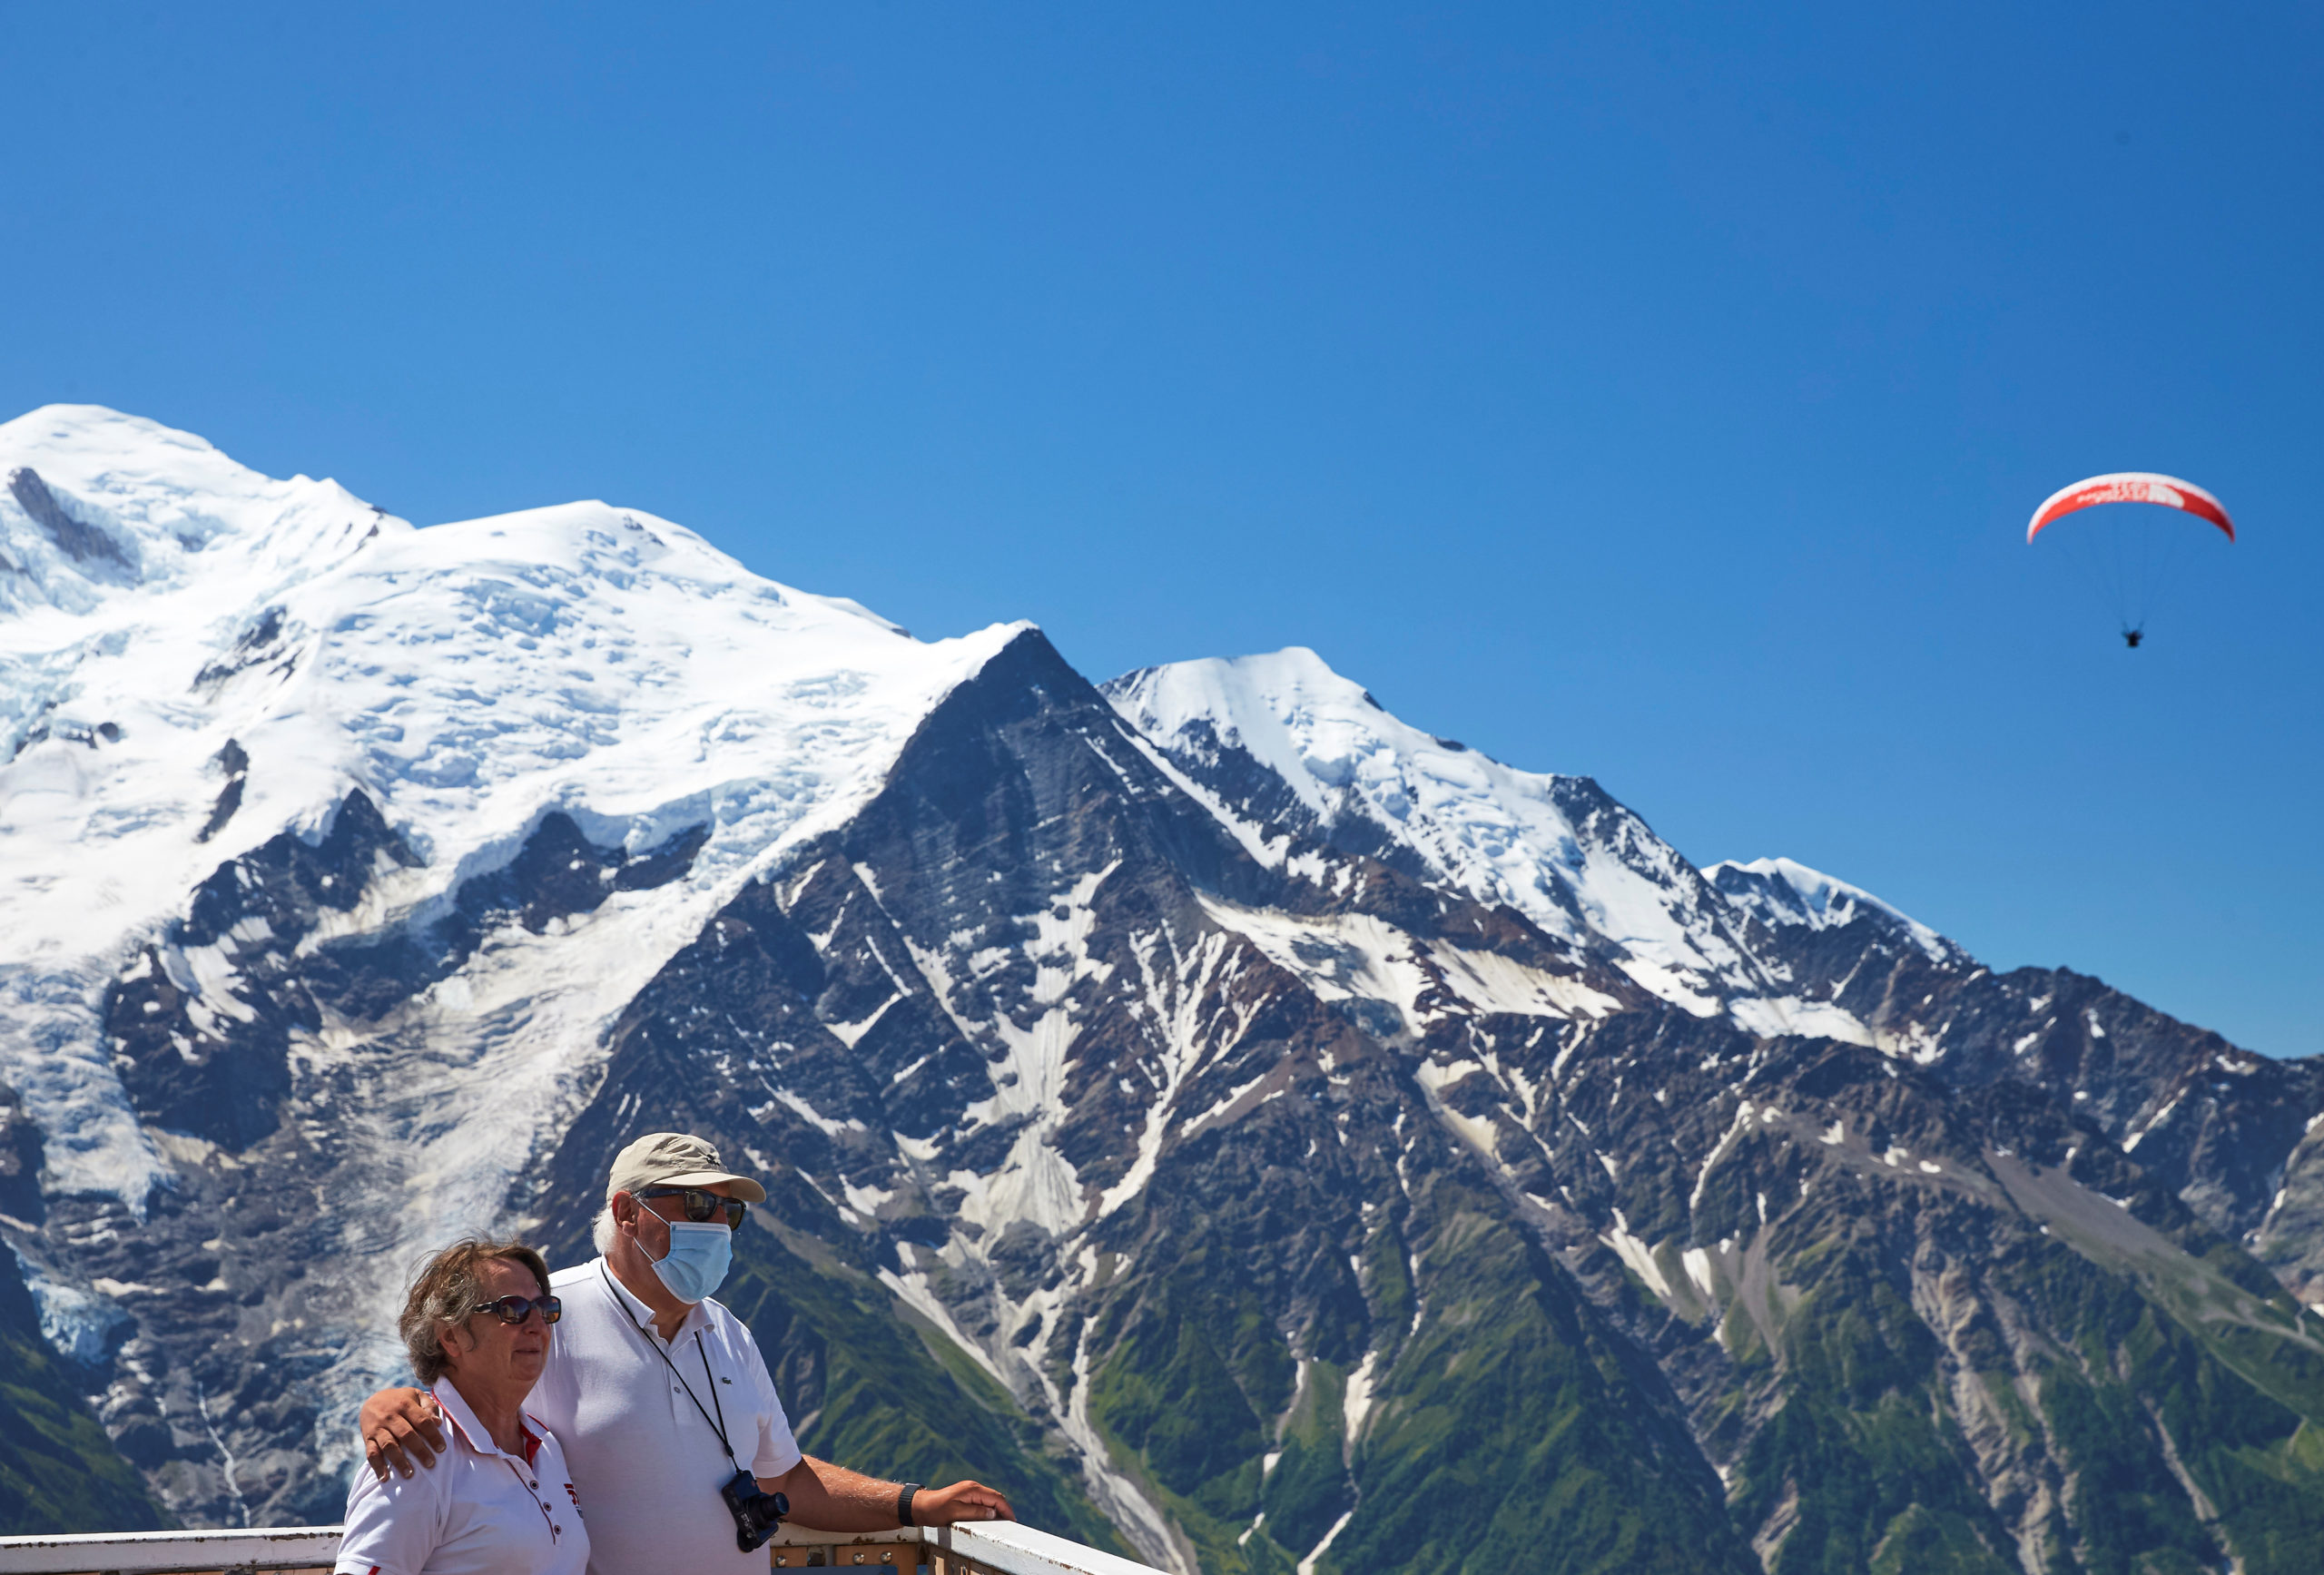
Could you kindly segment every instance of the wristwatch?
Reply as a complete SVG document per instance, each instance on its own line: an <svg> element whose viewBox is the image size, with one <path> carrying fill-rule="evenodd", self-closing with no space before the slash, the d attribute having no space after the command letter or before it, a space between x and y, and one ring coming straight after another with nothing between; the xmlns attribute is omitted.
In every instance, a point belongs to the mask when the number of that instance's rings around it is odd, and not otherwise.
<svg viewBox="0 0 2324 1575"><path fill-rule="evenodd" d="M915 1482L905 1482L900 1489L897 1502L897 1515L900 1526L908 1527L914 1525L912 1508L914 1497L922 1485Z"/></svg>

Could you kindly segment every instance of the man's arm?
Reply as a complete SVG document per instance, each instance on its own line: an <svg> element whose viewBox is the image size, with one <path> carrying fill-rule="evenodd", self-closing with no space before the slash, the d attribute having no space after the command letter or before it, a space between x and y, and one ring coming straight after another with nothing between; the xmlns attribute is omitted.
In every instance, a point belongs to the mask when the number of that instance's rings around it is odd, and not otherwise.
<svg viewBox="0 0 2324 1575"><path fill-rule="evenodd" d="M386 1481L392 1471L408 1479L414 1475L414 1456L419 1466L430 1466L446 1445L433 1399L425 1390L405 1387L378 1391L365 1402L359 1413L359 1430L368 1462L378 1479Z"/></svg>
<svg viewBox="0 0 2324 1575"><path fill-rule="evenodd" d="M758 1478L762 1491L784 1492L792 1505L789 1520L806 1529L844 1532L883 1530L898 1526L897 1507L902 1483L870 1477L819 1459L803 1456L799 1463L782 1477ZM1003 1495L975 1481L961 1481L941 1489L922 1488L914 1495L912 1522L919 1525L943 1525L964 1521L1014 1520L1013 1511Z"/></svg>

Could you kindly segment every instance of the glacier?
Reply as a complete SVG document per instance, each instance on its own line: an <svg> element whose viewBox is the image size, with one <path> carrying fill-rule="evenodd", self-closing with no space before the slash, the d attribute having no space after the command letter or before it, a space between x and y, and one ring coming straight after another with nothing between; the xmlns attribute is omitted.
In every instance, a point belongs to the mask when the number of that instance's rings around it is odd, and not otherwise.
<svg viewBox="0 0 2324 1575"><path fill-rule="evenodd" d="M171 1161L139 1127L108 1062L98 1017L102 991L212 871L289 826L318 843L350 788L366 792L419 856L335 932L421 921L468 878L507 861L549 812L567 812L592 840L643 850L696 822L709 830L677 901L617 902L585 925L433 1002L438 1042L482 1039L518 1000L531 1019L519 1083L476 1081L471 1108L442 1112L456 1146L425 1168L469 1179L437 1215L472 1216L503 1168L476 1160L539 1117L585 1067L602 1025L742 882L778 867L784 849L840 822L873 791L920 718L1024 627L1003 625L958 639L921 643L845 598L817 596L759 578L684 527L641 511L583 502L419 529L324 481L259 477L195 437L95 407L47 407L0 426L0 468L15 484L0 507L0 835L8 851L0 880L0 1068L46 1134L50 1186L115 1193L133 1206L171 1178ZM231 960L192 960L209 1011L238 1014Z"/></svg>

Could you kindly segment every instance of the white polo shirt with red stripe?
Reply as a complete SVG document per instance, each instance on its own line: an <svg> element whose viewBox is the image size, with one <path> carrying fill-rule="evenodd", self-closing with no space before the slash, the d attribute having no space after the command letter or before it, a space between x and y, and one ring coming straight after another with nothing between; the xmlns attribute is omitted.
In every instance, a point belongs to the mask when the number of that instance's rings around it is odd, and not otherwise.
<svg viewBox="0 0 2324 1575"><path fill-rule="evenodd" d="M580 1500L558 1440L543 1420L528 1412L520 1416L521 1454L501 1451L448 1379L439 1379L431 1391L449 1426L448 1448L431 1468L379 1481L369 1469L358 1469L350 1492L335 1575L582 1575L591 1560L590 1538L580 1515Z"/></svg>
<svg viewBox="0 0 2324 1575"><path fill-rule="evenodd" d="M747 1326L712 1299L691 1308L672 1340L663 1341L650 1309L619 1283L603 1258L552 1275L549 1287L563 1304L544 1372L527 1404L560 1440L582 1502L589 1506L590 1575L766 1574L769 1553L739 1550L734 1521L719 1491L740 1466L760 1478L782 1477L803 1458L763 1360ZM722 1420L735 1459L731 1462L714 1425Z"/></svg>

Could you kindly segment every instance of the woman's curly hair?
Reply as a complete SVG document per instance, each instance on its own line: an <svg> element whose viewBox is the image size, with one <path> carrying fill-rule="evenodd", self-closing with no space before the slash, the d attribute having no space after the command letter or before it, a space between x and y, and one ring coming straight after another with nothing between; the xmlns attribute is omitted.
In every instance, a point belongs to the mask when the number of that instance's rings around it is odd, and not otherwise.
<svg viewBox="0 0 2324 1575"><path fill-rule="evenodd" d="M482 1298L481 1266L493 1258L516 1262L534 1275L543 1294L547 1294L548 1271L539 1253L520 1240L498 1241L473 1237L462 1239L431 1255L418 1270L398 1324L414 1373L423 1385L432 1385L447 1368L441 1341L444 1329L464 1325Z"/></svg>

